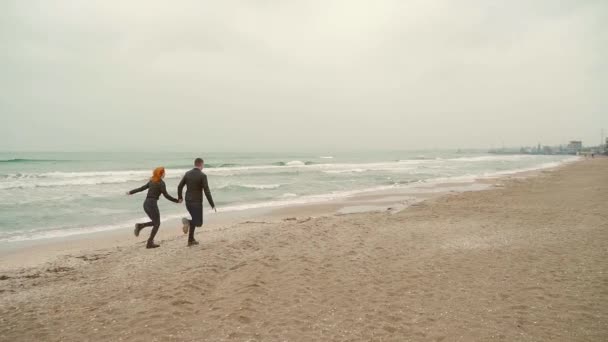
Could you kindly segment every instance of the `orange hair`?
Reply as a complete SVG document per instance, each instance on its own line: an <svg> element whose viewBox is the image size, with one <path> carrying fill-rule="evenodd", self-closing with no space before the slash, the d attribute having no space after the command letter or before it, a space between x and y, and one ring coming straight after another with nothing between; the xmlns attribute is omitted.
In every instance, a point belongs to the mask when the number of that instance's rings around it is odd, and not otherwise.
<svg viewBox="0 0 608 342"><path fill-rule="evenodd" d="M153 176L149 179L153 182L156 183L160 182L162 178L165 174L165 168L163 167L156 167L153 172Z"/></svg>

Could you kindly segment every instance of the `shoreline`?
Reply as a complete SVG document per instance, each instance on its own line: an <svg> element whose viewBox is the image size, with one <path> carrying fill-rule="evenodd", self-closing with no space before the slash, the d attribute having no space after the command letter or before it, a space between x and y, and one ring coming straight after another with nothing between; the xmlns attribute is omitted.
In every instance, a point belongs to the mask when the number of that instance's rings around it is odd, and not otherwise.
<svg viewBox="0 0 608 342"><path fill-rule="evenodd" d="M580 158L572 157L558 161L545 162L537 165L506 170L456 176L430 178L409 183L380 185L365 188L337 191L310 195L296 196L292 198L276 198L258 201L228 204L220 207L220 213L224 216L250 216L246 212L261 212L285 207L313 205L324 203L330 203L347 199L351 197L365 196L366 194L387 191L398 191L411 187L440 185L444 183L450 183L454 182L463 183L473 182L481 179L498 177L518 173L548 169L573 162ZM133 225L138 219L127 219L119 222L67 228L60 228L19 233L15 232L13 236L7 236L0 240L0 255L5 248L14 249L19 246L36 245L40 244L39 240L58 241L65 238L73 240L75 236L123 230ZM162 217L164 224L172 224L186 214L185 209L180 212L171 211ZM133 213L132 217L139 217L139 220L147 220L144 214L139 212ZM477 160L484 157L473 157Z"/></svg>
<svg viewBox="0 0 608 342"><path fill-rule="evenodd" d="M250 221L272 221L277 222L287 218L306 219L336 215L346 215L369 212L381 212L387 210L396 213L418 203L447 195L469 191L483 191L512 178L525 178L537 176L545 172L549 172L584 160L579 158L562 162L558 164L539 168L509 170L478 177L463 176L412 183L398 187L389 187L379 190L369 190L357 191L352 195L314 202L293 204L271 207L265 207L234 211L213 213L209 211L205 211L205 225L201 228L197 228L197 233L215 231L224 227ZM72 235L7 243L0 251L0 258L4 261L0 265L0 271L7 271L23 268L39 266L45 263L51 263L64 256L76 253L84 254L99 249L120 248L145 244L149 230L144 230L138 239L134 240L131 226L95 232L86 232ZM157 242L174 241L184 237L181 232L181 223L179 219L168 219L163 221L156 238Z"/></svg>

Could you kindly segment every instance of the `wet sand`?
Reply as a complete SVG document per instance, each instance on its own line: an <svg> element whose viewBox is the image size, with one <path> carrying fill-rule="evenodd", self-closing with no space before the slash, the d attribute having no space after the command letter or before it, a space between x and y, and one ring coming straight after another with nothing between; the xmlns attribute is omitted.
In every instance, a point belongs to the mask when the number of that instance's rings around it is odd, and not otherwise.
<svg viewBox="0 0 608 342"><path fill-rule="evenodd" d="M456 192L388 210L350 214L331 214L337 208L288 208L258 218L203 229L197 236L202 245L185 249L183 236L165 239L161 248L146 251L139 242L108 248L82 248L33 267L21 268L3 267L0 277L0 341L364 341L372 340L385 341L606 341L608 332L608 159L597 157L523 179L514 177L491 181L499 185L483 191ZM398 200L372 196L364 203L355 203L350 207L369 206L370 201L377 201L379 207Z"/></svg>

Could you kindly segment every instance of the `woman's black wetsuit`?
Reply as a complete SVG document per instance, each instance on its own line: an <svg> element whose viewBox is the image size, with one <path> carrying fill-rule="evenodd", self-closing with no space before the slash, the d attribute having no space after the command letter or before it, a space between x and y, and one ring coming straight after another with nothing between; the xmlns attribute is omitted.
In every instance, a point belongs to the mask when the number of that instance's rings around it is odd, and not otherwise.
<svg viewBox="0 0 608 342"><path fill-rule="evenodd" d="M160 214L157 202L161 194L170 201L178 203L178 200L167 193L166 186L163 180L156 182L151 181L139 188L129 191L129 194L134 194L149 189L143 205L144 210L151 220L151 221L145 223L137 224L136 229L138 233L140 229L151 226L153 227L148 242L148 247L153 245L154 238L158 231L160 226Z"/></svg>

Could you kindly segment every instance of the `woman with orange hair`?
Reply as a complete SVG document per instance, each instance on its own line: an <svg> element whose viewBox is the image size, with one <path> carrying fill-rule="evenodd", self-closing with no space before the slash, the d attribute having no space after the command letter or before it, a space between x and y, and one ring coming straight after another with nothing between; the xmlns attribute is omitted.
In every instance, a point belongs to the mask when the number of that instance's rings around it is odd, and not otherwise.
<svg viewBox="0 0 608 342"><path fill-rule="evenodd" d="M134 233L136 237L139 236L141 229L152 226L153 228L147 242L146 248L156 248L160 246L154 243L154 238L157 233L160 226L160 214L157 202L161 194L170 201L178 203L178 200L167 193L166 186L163 180L165 173L164 167L157 167L153 172L153 174L148 183L139 188L127 192L127 195L131 195L148 189L148 193L143 205L144 210L151 220L150 222L142 223L136 223Z"/></svg>

